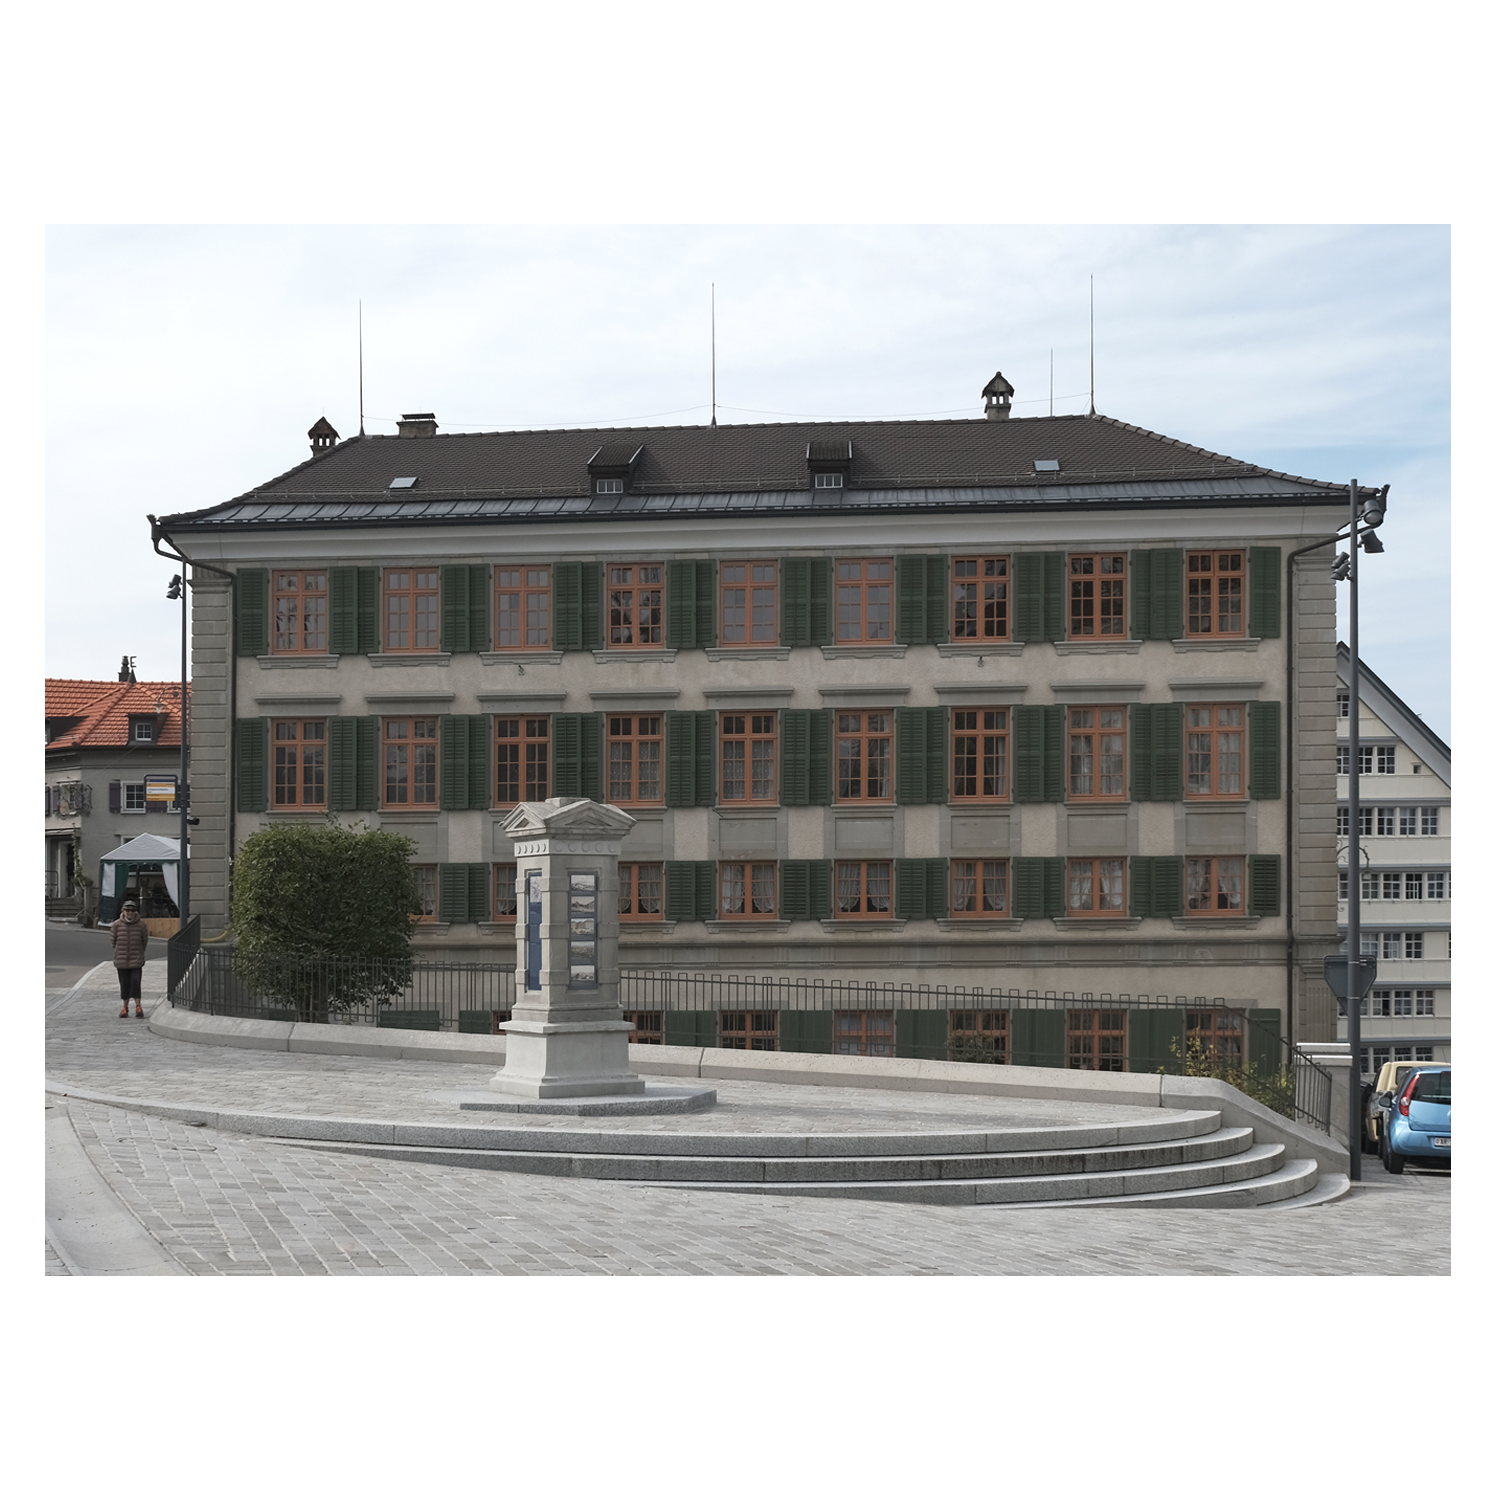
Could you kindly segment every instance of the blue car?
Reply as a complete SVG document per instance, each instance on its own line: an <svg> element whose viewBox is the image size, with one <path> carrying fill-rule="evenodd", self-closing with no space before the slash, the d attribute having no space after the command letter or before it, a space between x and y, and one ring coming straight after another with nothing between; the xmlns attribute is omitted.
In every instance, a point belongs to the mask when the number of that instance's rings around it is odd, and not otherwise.
<svg viewBox="0 0 1498 1498"><path fill-rule="evenodd" d="M1408 1078L1388 1114L1388 1126L1381 1141L1384 1166L1391 1173L1402 1173L1407 1162L1439 1163L1449 1169L1451 1152L1451 1070L1449 1066L1423 1067Z"/></svg>

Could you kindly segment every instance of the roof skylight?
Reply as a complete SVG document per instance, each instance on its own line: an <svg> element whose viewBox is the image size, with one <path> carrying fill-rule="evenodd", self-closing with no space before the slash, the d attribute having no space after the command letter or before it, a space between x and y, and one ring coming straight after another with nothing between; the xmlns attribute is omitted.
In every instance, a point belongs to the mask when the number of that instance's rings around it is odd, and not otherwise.
<svg viewBox="0 0 1498 1498"><path fill-rule="evenodd" d="M1036 473L1059 473L1060 469L1059 459L1051 458L1042 459L1038 458L1033 460L1033 468Z"/></svg>
<svg viewBox="0 0 1498 1498"><path fill-rule="evenodd" d="M416 476L394 477L387 486L391 490L409 490L417 486L418 480Z"/></svg>

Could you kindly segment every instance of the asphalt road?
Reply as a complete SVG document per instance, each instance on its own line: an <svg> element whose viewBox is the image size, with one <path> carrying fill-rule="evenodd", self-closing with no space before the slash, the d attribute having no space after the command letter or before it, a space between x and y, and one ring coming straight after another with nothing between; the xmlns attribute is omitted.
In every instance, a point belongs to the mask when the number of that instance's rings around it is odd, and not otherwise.
<svg viewBox="0 0 1498 1498"><path fill-rule="evenodd" d="M91 930L72 925L67 926L48 922L45 928L45 990L48 999L68 989L100 962L110 959L111 951L108 930Z"/></svg>

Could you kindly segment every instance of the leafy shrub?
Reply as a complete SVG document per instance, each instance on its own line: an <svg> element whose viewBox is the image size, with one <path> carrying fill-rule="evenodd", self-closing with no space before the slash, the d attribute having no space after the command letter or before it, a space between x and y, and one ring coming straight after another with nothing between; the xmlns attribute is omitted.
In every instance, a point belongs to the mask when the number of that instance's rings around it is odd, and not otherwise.
<svg viewBox="0 0 1498 1498"><path fill-rule="evenodd" d="M1288 1118L1295 1118L1295 1086L1293 1074L1287 1069L1276 1071L1230 1064L1221 1060L1198 1040L1187 1039L1181 1072L1184 1076L1209 1078L1226 1082L1257 1102ZM1169 1047L1171 1055L1181 1061L1180 1043L1172 1039Z"/></svg>

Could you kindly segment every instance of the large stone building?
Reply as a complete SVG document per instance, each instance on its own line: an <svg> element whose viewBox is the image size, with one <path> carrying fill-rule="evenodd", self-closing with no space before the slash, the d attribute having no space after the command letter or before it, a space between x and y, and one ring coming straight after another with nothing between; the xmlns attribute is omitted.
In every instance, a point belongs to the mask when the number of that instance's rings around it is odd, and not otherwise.
<svg viewBox="0 0 1498 1498"><path fill-rule="evenodd" d="M514 942L513 858L500 824L516 801L581 794L619 804L638 820L624 847L621 961L634 968L987 985L1037 992L1206 996L1306 1023L1327 1010L1320 960L1336 946L1334 604L1330 549L1292 554L1334 534L1347 509L1345 486L1275 473L1101 416L1009 419L1009 385L997 377L976 419L442 434L429 413L405 417L398 435L341 440L320 422L309 461L237 498L156 522L157 538L234 576L193 569L194 903L208 934L225 926L232 850L273 821L336 815L410 835L424 890L423 944L433 951L510 961Z"/></svg>
<svg viewBox="0 0 1498 1498"><path fill-rule="evenodd" d="M1364 663L1360 662L1360 945L1363 953L1378 960L1378 978L1361 1008L1361 1069L1374 1077L1387 1060L1451 1060L1451 757L1449 747ZM1349 651L1338 643L1338 786L1339 928L1346 944L1350 749L1348 742L1351 673ZM1346 1041L1346 1020L1339 1021L1338 1038Z"/></svg>

